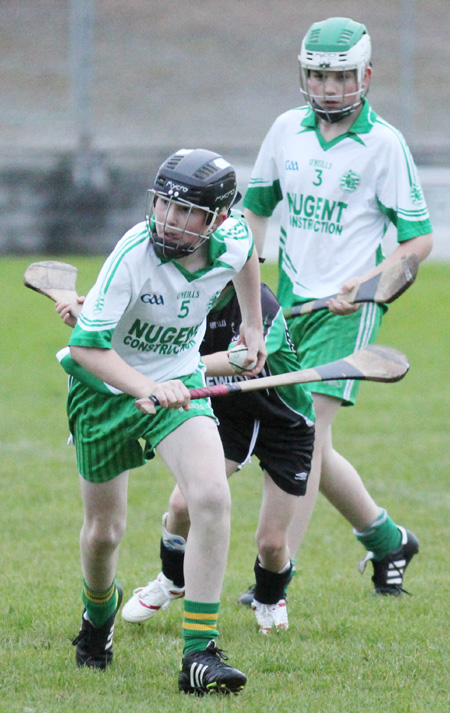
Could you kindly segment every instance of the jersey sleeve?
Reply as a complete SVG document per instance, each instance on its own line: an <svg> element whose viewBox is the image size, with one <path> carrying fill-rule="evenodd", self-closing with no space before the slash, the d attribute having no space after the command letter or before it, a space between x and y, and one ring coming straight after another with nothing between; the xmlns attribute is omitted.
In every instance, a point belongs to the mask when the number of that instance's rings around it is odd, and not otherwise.
<svg viewBox="0 0 450 713"><path fill-rule="evenodd" d="M65 347L57 352L56 357L60 364L68 375L70 379L69 386L74 378L87 386L96 392L102 393L115 394L123 393L114 387L103 382L100 379L77 363L76 361L72 359L69 348Z"/></svg>
<svg viewBox="0 0 450 713"><path fill-rule="evenodd" d="M243 205L256 214L265 217L270 217L278 204L282 199L282 194L278 172L277 161L278 129L278 119L272 126L265 138L259 151L252 173L247 191L245 195Z"/></svg>
<svg viewBox="0 0 450 713"><path fill-rule="evenodd" d="M391 221L397 228L397 240L401 242L432 232L432 228L428 210L415 163L408 147L401 134L390 126L386 131L390 132L390 140L385 142L386 152L385 169L379 179L377 187L377 198L380 209Z"/></svg>
<svg viewBox="0 0 450 713"><path fill-rule="evenodd" d="M216 265L220 264L230 266L235 272L239 272L252 256L254 249L254 244L253 235L247 222L240 211L232 210L230 215L218 229L213 234L209 240L208 249L209 259Z"/></svg>
<svg viewBox="0 0 450 713"><path fill-rule="evenodd" d="M267 330L265 334L265 341L268 357L279 352L282 347L288 339L288 332L287 325L283 316L281 308L280 308L276 316Z"/></svg>
<svg viewBox="0 0 450 713"><path fill-rule="evenodd" d="M269 356L280 350L286 339L286 326L281 307L276 297L266 284L262 282L261 287L261 305L263 321L263 326L266 349Z"/></svg>
<svg viewBox="0 0 450 713"><path fill-rule="evenodd" d="M129 304L131 293L131 281L126 259L117 260L117 251L121 249L117 247L104 264L94 286L89 292L83 305L82 310L70 339L69 345L108 349L112 348L111 343L115 327Z"/></svg>

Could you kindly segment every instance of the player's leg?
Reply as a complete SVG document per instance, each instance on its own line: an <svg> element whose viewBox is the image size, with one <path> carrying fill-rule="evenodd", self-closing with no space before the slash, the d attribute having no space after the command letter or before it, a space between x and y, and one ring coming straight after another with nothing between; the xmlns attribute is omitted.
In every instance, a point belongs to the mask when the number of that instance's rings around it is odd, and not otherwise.
<svg viewBox="0 0 450 713"><path fill-rule="evenodd" d="M216 425L212 419L201 416L184 422L158 445L157 450L174 476L186 500L191 522L185 556L186 595L197 601L218 601L221 590L228 552L230 508L231 503L229 489L225 473L224 456Z"/></svg>
<svg viewBox="0 0 450 713"><path fill-rule="evenodd" d="M187 503L177 484L170 495L168 511L163 517L163 523L161 545L162 572L168 580L172 580L176 587L184 587L184 554L190 526L190 519ZM237 470L239 464L228 459L224 459L227 479Z"/></svg>
<svg viewBox="0 0 450 713"><path fill-rule="evenodd" d="M258 555L255 564L255 579L254 596L251 606L255 614L260 632L266 634L272 629L288 629L288 618L285 597L285 590L291 578L292 564L287 543L287 534L289 523L295 511L297 496L284 492L265 471L264 476L264 486L256 537Z"/></svg>
<svg viewBox="0 0 450 713"><path fill-rule="evenodd" d="M365 564L369 559L373 561L374 573L372 580L377 594L387 594L398 596L402 591L404 571L412 558L418 551L418 542L414 535L396 524L389 516L386 511L378 506L371 496L354 466L333 448L331 423L322 443L322 461L320 487L321 491L330 502L348 521L353 527L358 540L362 543L368 553L361 563L360 570L364 571ZM335 406L330 406L329 401L336 400L322 394L313 396L318 413L335 410Z"/></svg>
<svg viewBox="0 0 450 713"><path fill-rule="evenodd" d="M288 545L292 560L295 562L298 556L299 550L305 536L311 520L316 503L320 484L320 469L321 465L320 450L318 446L320 439L320 429L316 421L316 434L313 458L307 488L305 495L297 500L295 507L295 512L290 522L288 530Z"/></svg>
<svg viewBox="0 0 450 713"><path fill-rule="evenodd" d="M276 485L268 473L264 470L264 487L256 535L259 561L264 568L271 572L279 572L284 569L290 558L290 554L287 543L287 533L288 527L295 510L298 498L285 492Z"/></svg>
<svg viewBox="0 0 450 713"><path fill-rule="evenodd" d="M172 601L183 598L185 594L184 561L186 542L190 524L187 504L177 484L173 490L169 499L168 510L162 517L162 528L160 546L161 570L155 579L150 581L144 586L137 587L133 592L132 596L125 604L122 609L122 618L131 623L141 623L155 616L158 612L166 610Z"/></svg>
<svg viewBox="0 0 450 713"><path fill-rule="evenodd" d="M359 385L357 381L345 381L339 382L322 382L311 386L316 414L316 441L313 463L313 475L320 469L320 490L354 527L356 536L369 553L368 557L373 558L375 592L381 594L399 594L402 590L403 573L407 565L418 549L417 541L413 534L396 525L382 508L374 502L355 468L333 448L331 432L333 423L342 402L350 405L355 403ZM290 323L290 331L297 348L299 358L304 368L338 358L375 341L381 321L382 309L376 305L364 305L360 311L344 317L329 314L305 316ZM293 521L289 541L292 553L296 553L304 537L306 520L303 512ZM299 509L308 505L306 500L299 504ZM309 518L313 511L309 507Z"/></svg>
<svg viewBox="0 0 450 713"><path fill-rule="evenodd" d="M353 465L334 449L332 438L332 423L341 405L341 401L333 397L322 394L313 394L317 428L320 434L319 444L321 469L320 484L320 491L341 514L357 529L363 529L377 519L380 513L380 509L376 504L365 487L361 478Z"/></svg>
<svg viewBox="0 0 450 713"><path fill-rule="evenodd" d="M168 533L181 537L186 541L189 532L190 522L189 513L186 501L178 485L176 485L173 490L169 499L167 514L163 525Z"/></svg>
<svg viewBox="0 0 450 713"><path fill-rule="evenodd" d="M83 600L85 608L80 633L74 641L77 665L103 669L112 661L112 641L115 617L120 606L122 595L121 588L115 584L115 574L119 550L119 545L125 531L126 523L128 472L124 472L112 480L104 483L92 483L80 477L82 498L84 506L84 519L80 537L80 550L84 581L83 586Z"/></svg>
<svg viewBox="0 0 450 713"><path fill-rule="evenodd" d="M125 531L127 502L128 474L131 469L141 466L145 461L140 441L142 425L148 423L136 409L132 397L110 395L93 391L79 382L75 382L69 392L68 401L69 424L76 450L78 470L81 475L81 490L85 514L80 539L81 558L84 577L83 599L85 607L81 631L75 640L77 664L103 668L112 661L112 641L115 616L120 606L122 595L120 588L115 585L114 578L120 541Z"/></svg>
<svg viewBox="0 0 450 713"><path fill-rule="evenodd" d="M175 535L186 540L189 532L190 524L189 510L185 499L178 485L176 485L173 490L169 499L168 511L165 515L163 523L166 535ZM225 458L225 467L227 479L238 469L239 464L226 458Z"/></svg>
<svg viewBox="0 0 450 713"><path fill-rule="evenodd" d="M186 503L178 487L176 485L169 501L168 511L162 515L162 529L160 545L161 570L156 577L145 585L134 589L133 594L123 607L121 613L124 620L131 623L141 623L155 616L158 612L166 610L172 601L183 598L185 594L184 565L184 558L186 539L181 535L176 534L176 519L172 517L172 523L173 532L168 530L169 515L173 514L174 503L177 498L185 508ZM183 525L179 530L185 532Z"/></svg>
<svg viewBox="0 0 450 713"><path fill-rule="evenodd" d="M100 590L105 589L110 585L115 573L118 557L120 542L125 532L127 507L128 472L124 472L112 480L105 483L91 483L80 476L81 491L84 508L84 519L80 536L80 547L82 566L84 578L93 589Z"/></svg>
<svg viewBox="0 0 450 713"><path fill-rule="evenodd" d="M184 566L184 555L190 523L188 506L177 484L173 490L169 499L168 510L162 517L162 529L160 545L161 570L155 579L150 581L144 586L139 587L134 590L133 595L126 603L122 609L122 618L131 623L141 623L152 617L160 611L166 610L172 601L184 597L185 591ZM226 459L226 472L228 477L237 469L238 464Z"/></svg>
<svg viewBox="0 0 450 713"><path fill-rule="evenodd" d="M289 545L292 556L296 557L307 530L314 508L319 486L321 491L350 522L371 523L379 516L380 509L374 502L365 488L357 472L350 463L334 450L332 444L332 423L338 412L341 404L339 399L323 394L313 393L316 418L315 425L316 433L312 466L306 496L298 500L295 516L292 520L289 530Z"/></svg>
<svg viewBox="0 0 450 713"><path fill-rule="evenodd" d="M418 551L417 541L413 534L396 525L385 511L374 501L353 465L334 449L332 437L332 424L341 404L338 399L324 394L313 394L316 417L316 443L314 451L312 472L313 482L320 464L320 491L330 502L351 524L358 539L369 553L368 558L373 560L374 572L373 580L376 593L397 595L401 593L404 570L414 554ZM295 557L306 533L306 527L313 512L307 498L298 503L297 511L291 523L289 535L289 543L293 557Z"/></svg>
<svg viewBox="0 0 450 713"><path fill-rule="evenodd" d="M217 621L221 589L227 560L229 542L231 497L226 476L223 449L215 422L210 418L200 416L186 420L159 443L158 451L175 478L187 503L190 519L190 527L184 557L185 591L186 591L183 630L184 644L183 659L179 677L179 688L186 692L238 692L246 684L246 677L242 672L222 662L220 650L216 648L215 640L218 636Z"/></svg>
<svg viewBox="0 0 450 713"><path fill-rule="evenodd" d="M314 443L314 425L300 416L296 422L292 422L292 413L288 412L283 416L279 409L268 421L261 421L258 435L254 448L254 453L259 459L264 475L264 486L256 537L258 548L258 554L255 565L255 583L238 601L242 604L249 604L255 613L259 628L262 633L267 633L272 629L288 628L288 620L286 602L286 590L294 571L287 540L289 527L298 505L308 491Z"/></svg>

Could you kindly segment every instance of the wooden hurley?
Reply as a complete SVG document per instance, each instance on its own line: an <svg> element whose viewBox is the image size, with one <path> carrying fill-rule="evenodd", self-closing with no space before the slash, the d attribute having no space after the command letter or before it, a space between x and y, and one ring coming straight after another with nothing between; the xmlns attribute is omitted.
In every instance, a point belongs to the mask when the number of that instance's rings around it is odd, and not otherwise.
<svg viewBox="0 0 450 713"><path fill-rule="evenodd" d="M224 396L234 393L240 393L295 384L346 379L363 380L382 382L395 382L401 380L409 369L409 363L406 356L401 352L393 348L380 345L370 345L344 358L319 366L303 370L265 377L251 379L234 383L222 384L190 390L190 399ZM155 406L159 404L155 396L136 401L137 408L144 413L155 413Z"/></svg>
<svg viewBox="0 0 450 713"><path fill-rule="evenodd" d="M24 276L24 282L25 286L38 292L50 298L55 302L76 302L78 295L76 291L77 268L69 264L56 261L43 261L30 264L26 270Z"/></svg>
<svg viewBox="0 0 450 713"><path fill-rule="evenodd" d="M332 295L288 308L283 311L286 319L328 308L325 304L331 299L335 299L353 304L366 302L385 303L391 303L401 295L415 280L420 262L415 254L408 254L375 276L363 282L344 295Z"/></svg>

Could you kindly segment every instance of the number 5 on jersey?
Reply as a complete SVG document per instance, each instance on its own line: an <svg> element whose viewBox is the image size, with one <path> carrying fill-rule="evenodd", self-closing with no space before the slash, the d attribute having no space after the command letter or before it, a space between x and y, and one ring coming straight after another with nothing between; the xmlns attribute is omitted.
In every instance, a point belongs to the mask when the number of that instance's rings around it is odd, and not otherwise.
<svg viewBox="0 0 450 713"><path fill-rule="evenodd" d="M189 306L190 300L183 300L180 307L180 310L177 316L179 318L185 318L189 313Z"/></svg>

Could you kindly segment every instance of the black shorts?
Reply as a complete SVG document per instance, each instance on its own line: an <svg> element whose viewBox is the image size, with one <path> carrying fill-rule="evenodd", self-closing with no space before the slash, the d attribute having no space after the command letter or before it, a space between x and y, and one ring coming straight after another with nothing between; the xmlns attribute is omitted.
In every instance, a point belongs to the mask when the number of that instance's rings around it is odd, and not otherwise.
<svg viewBox="0 0 450 713"><path fill-rule="evenodd" d="M305 495L307 482L310 471L314 442L314 427L301 420L294 423L285 423L281 421L274 423L262 421L252 418L236 418L236 412L233 419L221 416L219 427L220 434L226 458L242 465L252 453L259 459L260 467L267 472L277 486L286 493L298 496Z"/></svg>

